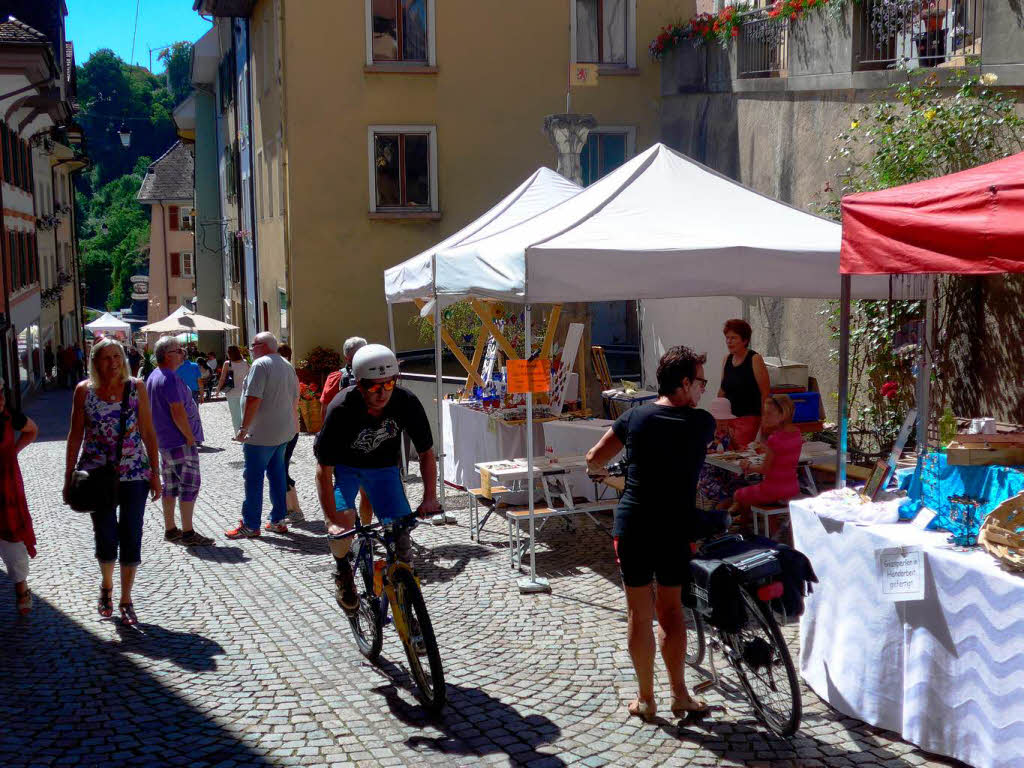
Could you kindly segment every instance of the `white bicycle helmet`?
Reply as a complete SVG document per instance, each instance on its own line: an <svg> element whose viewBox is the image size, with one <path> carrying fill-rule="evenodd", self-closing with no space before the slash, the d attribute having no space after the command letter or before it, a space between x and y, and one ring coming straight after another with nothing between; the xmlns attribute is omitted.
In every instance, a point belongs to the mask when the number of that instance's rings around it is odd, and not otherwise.
<svg viewBox="0 0 1024 768"><path fill-rule="evenodd" d="M357 380L386 378L399 375L398 361L394 353L387 347L379 344L369 344L358 349L353 358L352 363L353 374Z"/></svg>

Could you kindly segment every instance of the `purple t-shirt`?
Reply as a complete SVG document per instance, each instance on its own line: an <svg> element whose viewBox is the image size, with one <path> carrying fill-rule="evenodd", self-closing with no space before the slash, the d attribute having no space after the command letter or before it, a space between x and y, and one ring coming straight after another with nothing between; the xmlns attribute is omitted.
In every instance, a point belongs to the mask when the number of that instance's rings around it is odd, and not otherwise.
<svg viewBox="0 0 1024 768"><path fill-rule="evenodd" d="M183 403L194 438L198 442L203 442L203 432L198 410L188 386L171 370L158 367L148 376L146 387L150 401L152 416L160 451L167 451L185 445L186 441L185 437L174 422L171 415L171 403Z"/></svg>

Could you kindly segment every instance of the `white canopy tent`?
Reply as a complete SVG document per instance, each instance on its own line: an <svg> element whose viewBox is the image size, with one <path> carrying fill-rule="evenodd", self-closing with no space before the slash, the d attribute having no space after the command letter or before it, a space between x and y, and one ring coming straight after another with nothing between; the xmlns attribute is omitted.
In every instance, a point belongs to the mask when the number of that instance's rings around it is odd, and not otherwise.
<svg viewBox="0 0 1024 768"><path fill-rule="evenodd" d="M488 297L526 304L527 356L531 346L529 314L532 303L710 296L773 296L793 298L834 298L840 295L839 259L841 226L762 195L659 143L569 199L520 223L490 234L476 233L457 245L434 248L434 282L393 279L387 285L388 303L435 298L435 327L440 323L437 305L468 297ZM859 279L854 297L888 299L891 290L888 276ZM538 587L533 556L533 519L531 514L531 576L523 590ZM532 456L532 406L527 413L527 455ZM531 474L530 510L534 505Z"/></svg>
<svg viewBox="0 0 1024 768"><path fill-rule="evenodd" d="M100 317L85 325L86 329L94 333L120 333L131 334L131 328L130 324L115 317L108 312L104 312Z"/></svg>

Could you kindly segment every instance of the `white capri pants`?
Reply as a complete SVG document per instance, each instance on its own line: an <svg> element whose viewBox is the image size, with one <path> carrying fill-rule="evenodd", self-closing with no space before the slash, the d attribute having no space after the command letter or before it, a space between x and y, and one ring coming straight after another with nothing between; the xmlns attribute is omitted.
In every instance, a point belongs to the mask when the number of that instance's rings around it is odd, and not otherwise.
<svg viewBox="0 0 1024 768"><path fill-rule="evenodd" d="M29 569L29 556L24 542L10 542L0 539L0 558L4 563L10 580L16 584L27 580Z"/></svg>

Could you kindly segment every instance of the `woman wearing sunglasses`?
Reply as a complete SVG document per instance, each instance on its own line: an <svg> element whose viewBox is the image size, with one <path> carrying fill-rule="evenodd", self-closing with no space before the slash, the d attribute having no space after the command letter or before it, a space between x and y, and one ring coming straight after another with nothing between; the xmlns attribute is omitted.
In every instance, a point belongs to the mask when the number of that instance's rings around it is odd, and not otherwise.
<svg viewBox="0 0 1024 768"><path fill-rule="evenodd" d="M379 520L386 524L412 514L399 471L402 431L408 432L418 455L424 491L423 501L417 511L422 516L439 513L440 509L436 495L437 474L431 429L422 405L412 392L396 385L399 372L397 357L383 345L371 344L358 349L352 360L353 373L357 383L339 393L328 406L324 422L313 447L318 464L317 481L319 499L328 523L328 534L337 535L354 527L357 492L362 488ZM358 606L351 566L347 558L351 539L330 539L331 550L336 561L335 598L347 613L354 613ZM396 542L399 557L410 564L412 552L408 529L402 529Z"/></svg>

